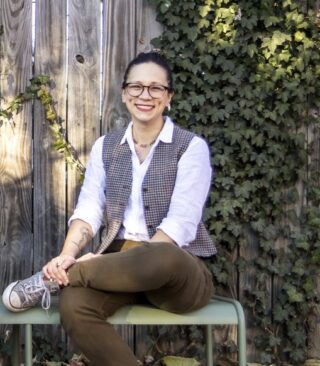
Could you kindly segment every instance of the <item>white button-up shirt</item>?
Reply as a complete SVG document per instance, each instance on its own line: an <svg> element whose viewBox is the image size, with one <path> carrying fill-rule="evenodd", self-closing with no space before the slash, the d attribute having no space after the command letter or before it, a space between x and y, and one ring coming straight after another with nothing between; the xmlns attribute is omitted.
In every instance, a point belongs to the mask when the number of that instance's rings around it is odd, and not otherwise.
<svg viewBox="0 0 320 366"><path fill-rule="evenodd" d="M179 161L175 187L172 196L168 214L163 219L158 228L164 232L180 246L185 246L195 239L197 228L202 216L203 207L210 187L212 173L209 150L205 141L196 136L191 141L187 149ZM137 241L150 239L148 233L144 216L142 193L142 184L151 161L155 149L159 142L172 143L173 123L167 116L165 123L157 139L150 150L145 160L141 164L136 153L132 136L132 121L128 126L120 144L128 143L132 153L132 190L124 216L123 225L117 237ZM106 199L105 193L108 188L106 184L106 175L102 159L102 148L104 136L102 136L95 143L92 149L86 171L85 177L76 208L69 221L80 219L90 224L94 235L98 231L104 220L104 215Z"/></svg>

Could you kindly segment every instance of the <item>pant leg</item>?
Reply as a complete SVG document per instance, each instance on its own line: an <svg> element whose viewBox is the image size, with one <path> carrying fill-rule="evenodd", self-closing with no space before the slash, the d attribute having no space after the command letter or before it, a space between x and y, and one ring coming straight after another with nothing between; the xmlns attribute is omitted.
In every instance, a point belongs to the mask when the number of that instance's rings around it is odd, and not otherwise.
<svg viewBox="0 0 320 366"><path fill-rule="evenodd" d="M60 310L63 327L74 342L90 361L90 365L95 366L138 366L137 361L131 349L121 338L114 329L112 325L106 322L106 318L114 313L119 308L125 305L139 302L140 295L132 293L128 294L122 293L109 293L82 287L72 287L68 286L62 290L60 298Z"/></svg>
<svg viewBox="0 0 320 366"><path fill-rule="evenodd" d="M105 254L87 261L76 263L69 271L70 285L74 287L88 287L93 289L111 292L124 292L128 293L145 292L148 299L154 304L161 308L175 312L183 312L193 310L206 304L212 295L213 287L210 273L201 260L175 245L167 243L155 243L143 242L141 245L126 251Z"/></svg>
<svg viewBox="0 0 320 366"><path fill-rule="evenodd" d="M212 277L204 262L200 259L184 251L185 257L182 264L177 267L176 279L171 281L164 286L158 289L147 291L145 293L146 298L154 305L160 308L171 312L182 313L193 311L205 306L209 301L213 295L214 291Z"/></svg>

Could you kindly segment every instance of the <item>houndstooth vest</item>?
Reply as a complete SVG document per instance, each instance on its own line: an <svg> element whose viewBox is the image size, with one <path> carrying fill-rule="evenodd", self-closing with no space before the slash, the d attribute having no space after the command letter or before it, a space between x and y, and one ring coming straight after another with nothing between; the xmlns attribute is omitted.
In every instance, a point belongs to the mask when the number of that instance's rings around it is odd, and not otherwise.
<svg viewBox="0 0 320 366"><path fill-rule="evenodd" d="M163 218L167 216L172 195L175 184L178 163L180 158L187 148L191 140L195 135L188 131L182 129L175 125L173 132L173 139L172 143L164 143L160 141L154 152L150 165L144 179L142 186L142 192L145 218L149 236L152 237L155 233ZM102 157L105 169L107 180L106 185L107 189L106 196L106 227L100 247L98 249L98 253L102 253L111 243L115 239L122 224L124 214L132 189L132 168L131 151L127 142L120 144L125 132L125 128L106 135L103 142ZM216 248L204 226L202 220L198 227L196 239L182 248L195 255L205 257L213 255L217 252Z"/></svg>

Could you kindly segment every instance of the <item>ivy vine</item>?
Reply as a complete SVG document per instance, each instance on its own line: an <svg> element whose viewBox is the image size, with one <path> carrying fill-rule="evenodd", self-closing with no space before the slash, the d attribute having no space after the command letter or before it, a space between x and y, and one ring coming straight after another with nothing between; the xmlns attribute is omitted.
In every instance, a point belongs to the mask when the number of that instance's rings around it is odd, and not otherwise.
<svg viewBox="0 0 320 366"><path fill-rule="evenodd" d="M220 288L228 287L235 267L241 279L249 268L255 272L254 281L248 289L241 288L241 300L249 311L250 328L255 327L255 341L261 360L253 360L266 364L275 363L279 365L289 362L299 364L306 359L308 320L315 306L319 306L320 294L315 291L320 272L320 188L319 163L314 148L319 142L320 72L320 54L319 23L315 11L315 1L239 0L149 0L157 9L157 20L165 27L162 35L153 41L155 47L162 50L174 68L176 93L172 113L178 123L204 136L212 147L215 176L206 213L206 220L211 233L220 247L220 253L209 265ZM254 259L246 258L249 241L256 243ZM270 295L270 283L276 285Z"/></svg>
<svg viewBox="0 0 320 366"><path fill-rule="evenodd" d="M0 109L0 128L2 125L4 120L11 122L14 126L13 116L22 110L24 104L38 99L41 103L45 111L45 117L49 125L52 141L53 148L64 156L65 162L70 166L78 171L82 182L84 176L85 168L81 161L79 160L77 152L70 142L68 141L60 119L55 110L55 102L50 92L50 78L45 75L34 76L30 81L30 85L27 86L24 92L20 93L11 100L4 109Z"/></svg>

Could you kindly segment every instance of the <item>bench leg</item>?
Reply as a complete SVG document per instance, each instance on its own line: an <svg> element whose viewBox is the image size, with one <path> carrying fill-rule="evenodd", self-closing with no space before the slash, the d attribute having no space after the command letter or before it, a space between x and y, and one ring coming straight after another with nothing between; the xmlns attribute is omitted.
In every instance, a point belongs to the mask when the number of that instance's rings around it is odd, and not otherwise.
<svg viewBox="0 0 320 366"><path fill-rule="evenodd" d="M32 366L32 325L30 324L26 324L25 327L25 365L28 366Z"/></svg>
<svg viewBox="0 0 320 366"><path fill-rule="evenodd" d="M245 318L243 308L241 304L236 300L219 296L214 296L214 298L218 299L232 303L235 308L237 314L238 322L237 330L238 352L238 362L239 366L245 366L247 365L246 360L246 329Z"/></svg>
<svg viewBox="0 0 320 366"><path fill-rule="evenodd" d="M12 339L11 343L12 347L12 365L15 366L19 366L20 364L20 325L16 324L14 325L13 326L12 335Z"/></svg>
<svg viewBox="0 0 320 366"><path fill-rule="evenodd" d="M239 366L246 366L246 331L244 319L239 318L238 329L238 352L239 362Z"/></svg>
<svg viewBox="0 0 320 366"><path fill-rule="evenodd" d="M206 359L207 361L206 365L209 366L213 366L213 338L212 329L212 325L206 325Z"/></svg>

